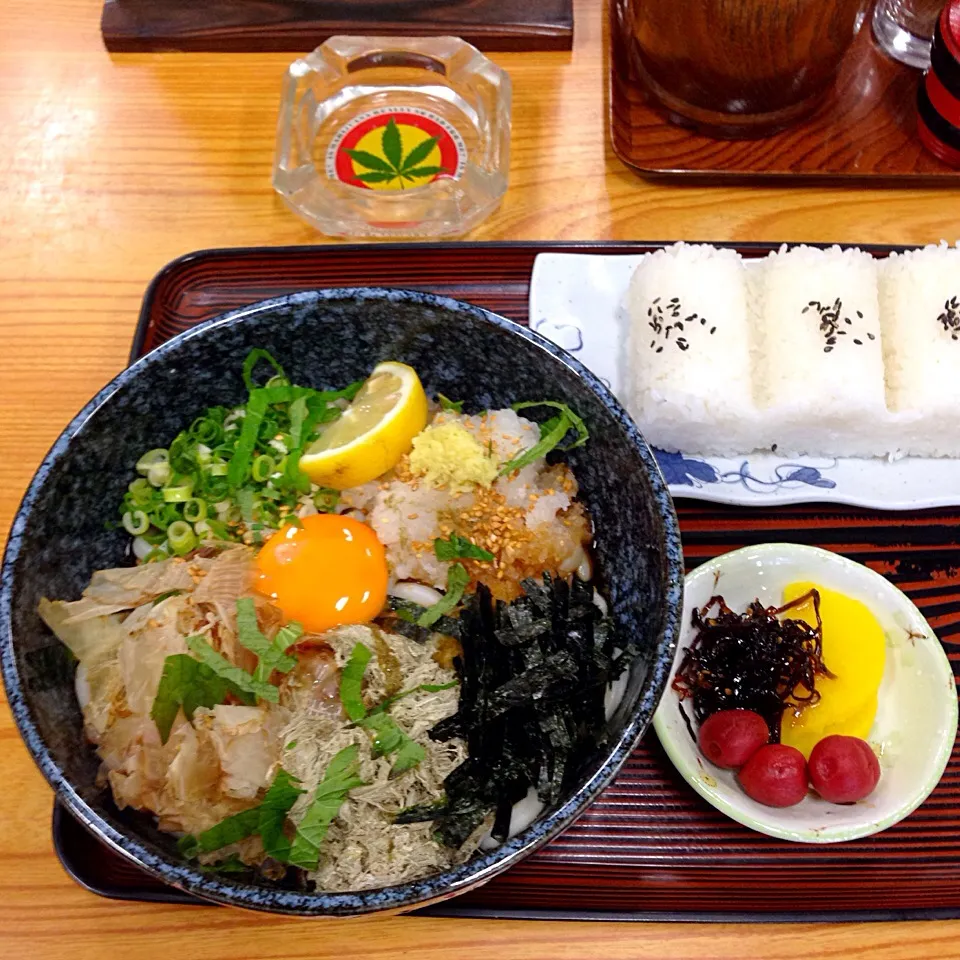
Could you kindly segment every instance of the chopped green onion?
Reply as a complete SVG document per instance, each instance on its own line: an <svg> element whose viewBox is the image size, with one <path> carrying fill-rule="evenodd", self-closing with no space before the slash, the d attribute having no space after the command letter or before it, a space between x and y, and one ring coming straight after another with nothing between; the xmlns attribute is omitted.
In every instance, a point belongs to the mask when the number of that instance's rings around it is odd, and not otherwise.
<svg viewBox="0 0 960 960"><path fill-rule="evenodd" d="M194 485L192 479L180 477L174 479L173 483L167 486L162 489L163 498L165 503L182 503L191 500Z"/></svg>
<svg viewBox="0 0 960 960"><path fill-rule="evenodd" d="M144 561L153 551L153 545L144 536L137 536L132 542L132 552L138 561Z"/></svg>
<svg viewBox="0 0 960 960"><path fill-rule="evenodd" d="M169 462L163 461L152 464L149 468L146 475L148 482L154 487L163 487L169 480L172 474Z"/></svg>
<svg viewBox="0 0 960 960"><path fill-rule="evenodd" d="M270 456L264 455L260 455L255 458L252 465L251 472L252 479L256 482L261 483L267 480L275 470L275 462Z"/></svg>
<svg viewBox="0 0 960 960"><path fill-rule="evenodd" d="M263 350L252 351L243 368L249 393L243 408L210 407L172 440L168 447L147 451L137 464L139 476L124 493L116 519L128 514L128 525L141 530L146 516L147 528L141 536L138 557L153 545L156 558L176 552L165 531L178 521L190 527L194 537L214 536L230 541L261 542L270 530L283 527L287 514L297 509L302 497L314 494L309 478L298 466L303 450L314 440L319 426L337 419L343 413L334 400L352 399L362 384L361 380L339 391L322 391L292 384L274 359ZM333 511L340 495L335 491L318 491L316 509ZM183 551L190 538L182 526L174 527L176 550ZM270 378L256 376L259 362L271 365Z"/></svg>
<svg viewBox="0 0 960 960"><path fill-rule="evenodd" d="M216 503L226 500L229 494L230 490L228 482L223 478L214 478L204 483L203 488L207 500Z"/></svg>
<svg viewBox="0 0 960 960"><path fill-rule="evenodd" d="M340 495L339 491L331 488L321 488L313 495L313 501L318 511L329 513L334 511L339 503Z"/></svg>
<svg viewBox="0 0 960 960"><path fill-rule="evenodd" d="M187 522L194 523L205 520L208 510L207 502L201 498L191 498L184 502L183 509L183 517Z"/></svg>
<svg viewBox="0 0 960 960"><path fill-rule="evenodd" d="M180 519L179 511L175 504L165 503L161 503L157 509L153 512L152 517L154 524L159 527L165 529L172 523Z"/></svg>
<svg viewBox="0 0 960 960"><path fill-rule="evenodd" d="M191 436L199 443L209 445L217 443L221 438L223 433L221 425L209 417L198 417L192 424L189 431Z"/></svg>
<svg viewBox="0 0 960 960"><path fill-rule="evenodd" d="M438 401L443 411L454 412L459 414L462 413L464 401L452 401L443 395L438 393Z"/></svg>
<svg viewBox="0 0 960 960"><path fill-rule="evenodd" d="M147 532L151 523L145 511L139 510L125 512L122 517L122 524L125 530L132 536L139 536Z"/></svg>
<svg viewBox="0 0 960 960"><path fill-rule="evenodd" d="M144 476L148 474L151 468L159 464L166 464L169 460L169 453L167 449L163 448L155 448L142 455L136 464L136 468L137 472Z"/></svg>
<svg viewBox="0 0 960 960"><path fill-rule="evenodd" d="M212 518L204 521L209 532L213 534L217 539L226 540L230 540L230 534L226 524L221 521Z"/></svg>
<svg viewBox="0 0 960 960"><path fill-rule="evenodd" d="M149 502L153 497L153 489L148 480L144 477L140 477L128 484L128 493L136 502L141 503Z"/></svg>
<svg viewBox="0 0 960 960"><path fill-rule="evenodd" d="M178 555L185 555L197 546L197 537L192 527L183 520L177 520L169 525L167 529L167 538L173 551Z"/></svg>

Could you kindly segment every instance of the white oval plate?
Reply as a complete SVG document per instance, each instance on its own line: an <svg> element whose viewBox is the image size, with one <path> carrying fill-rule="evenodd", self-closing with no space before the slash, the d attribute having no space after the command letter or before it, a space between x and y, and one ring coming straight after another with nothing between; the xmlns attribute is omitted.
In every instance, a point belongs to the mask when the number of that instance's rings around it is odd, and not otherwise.
<svg viewBox="0 0 960 960"><path fill-rule="evenodd" d="M807 843L827 843L849 840L879 832L903 819L925 800L939 781L953 749L957 731L958 697L953 671L938 639L914 604L889 581L868 568L836 554L815 547L774 543L740 549L706 562L686 577L682 634L667 688L654 719L654 729L672 762L694 790L722 812L742 824L770 836ZM868 741L880 749L881 779L871 796L853 805L831 805L811 792L802 802L790 808L771 808L753 801L740 789L733 772L715 767L701 755L684 722L672 681L684 649L693 641L692 612L718 593L738 613L757 597L766 606L780 606L785 585L796 580L812 580L864 602L879 620L887 637L886 666L879 693L879 709Z"/></svg>
<svg viewBox="0 0 960 960"><path fill-rule="evenodd" d="M674 453L654 449L672 496L751 506L813 502L834 502L890 510L913 509L960 504L960 459L905 458L891 463L881 458L784 458L763 450L736 458L702 456L693 451ZM543 253L535 258L529 295L530 327L577 356L623 400L621 359L624 355L626 320L620 309L633 273L644 255L619 255Z"/></svg>

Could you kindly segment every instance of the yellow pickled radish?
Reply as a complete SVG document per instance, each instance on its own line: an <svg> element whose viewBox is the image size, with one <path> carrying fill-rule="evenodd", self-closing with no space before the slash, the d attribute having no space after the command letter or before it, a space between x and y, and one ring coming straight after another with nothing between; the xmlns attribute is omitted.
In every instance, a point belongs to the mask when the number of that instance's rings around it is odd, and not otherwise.
<svg viewBox="0 0 960 960"><path fill-rule="evenodd" d="M789 708L783 715L781 731L781 743L795 747L808 759L813 748L821 740L829 735L838 734L866 739L874 722L878 704L876 695L867 704L854 714L831 719L829 712L823 717L817 717L819 704L804 709L798 718Z"/></svg>
<svg viewBox="0 0 960 960"><path fill-rule="evenodd" d="M817 677L816 686L821 698L816 704L803 708L797 717L788 708L783 717L781 742L797 747L806 757L820 739L833 733L866 738L874 721L877 708L877 694L885 668L885 639L883 628L868 608L858 600L810 582L791 583L784 591L784 603L800 597L814 588L820 593L820 612L823 625L823 662L834 677ZM787 616L816 624L812 600L788 611Z"/></svg>

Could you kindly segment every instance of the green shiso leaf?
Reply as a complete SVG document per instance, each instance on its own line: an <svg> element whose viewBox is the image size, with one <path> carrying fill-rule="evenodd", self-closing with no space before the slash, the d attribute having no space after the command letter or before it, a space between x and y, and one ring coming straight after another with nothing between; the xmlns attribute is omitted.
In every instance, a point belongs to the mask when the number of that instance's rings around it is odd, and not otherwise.
<svg viewBox="0 0 960 960"><path fill-rule="evenodd" d="M391 776L397 776L419 764L425 758L425 749L410 738L394 720L385 712L377 712L360 721L358 724L374 734L371 753L374 758L395 755Z"/></svg>
<svg viewBox="0 0 960 960"><path fill-rule="evenodd" d="M425 685L397 694L382 701L368 714L362 700L361 691L364 672L372 657L372 651L362 643L357 643L341 672L340 693L341 702L350 720L373 734L372 753L373 758L397 754L390 775L396 776L417 765L425 756L424 748L411 739L386 712L393 703L419 689L444 689L447 685Z"/></svg>
<svg viewBox="0 0 960 960"><path fill-rule="evenodd" d="M318 785L314 797L297 827L295 838L288 859L289 863L308 871L316 870L319 862L319 851L331 823L338 813L350 790L366 785L359 775L358 766L358 746L351 745L338 752L329 763L323 781Z"/></svg>
<svg viewBox="0 0 960 960"><path fill-rule="evenodd" d="M491 561L495 558L492 553L476 545L469 539L454 533L446 540L440 538L434 539L434 548L437 559L444 561L449 561L457 559L473 559L483 561Z"/></svg>
<svg viewBox="0 0 960 960"><path fill-rule="evenodd" d="M430 627L443 616L453 611L462 598L471 578L461 563L454 563L448 568L447 591L443 597L421 614L417 621L417 625L423 627Z"/></svg>
<svg viewBox="0 0 960 960"><path fill-rule="evenodd" d="M297 785L300 782L285 770L281 768L276 775L259 808L258 831L261 837L266 855L282 862L287 862L291 848L291 842L284 833L284 823L288 813L303 792Z"/></svg>
<svg viewBox="0 0 960 960"><path fill-rule="evenodd" d="M255 387L253 380L253 372L259 361L264 361L272 367L277 377L287 379L282 367L275 359L270 352L262 348L254 348L248 354L244 361L242 373L244 383L248 392L254 391Z"/></svg>
<svg viewBox="0 0 960 960"><path fill-rule="evenodd" d="M186 638L187 646L201 661L218 676L245 693L253 695L274 703L279 702L279 690L271 684L256 679L241 668L234 665L220 654L200 635Z"/></svg>
<svg viewBox="0 0 960 960"><path fill-rule="evenodd" d="M369 662L372 657L372 651L362 643L357 643L352 649L349 659L341 671L340 690L340 697L344 710L351 721L358 722L366 716L366 710L362 698L362 682L364 673Z"/></svg>
<svg viewBox="0 0 960 960"><path fill-rule="evenodd" d="M500 476L509 474L545 456L554 449L569 450L583 445L589 438L589 433L583 421L568 405L555 401L544 400L516 403L511 406L514 411L540 406L558 409L559 414L541 425L541 438L537 443L503 465L499 472ZM576 438L565 446L560 445L570 430L576 431Z"/></svg>
<svg viewBox="0 0 960 960"><path fill-rule="evenodd" d="M155 700L151 709L151 717L155 721L163 743L167 742L172 727L181 706L187 719L191 720L196 709L201 706L211 708L224 702L228 693L240 694L242 699L247 699L245 694L229 681L219 675L207 665L186 654L177 654L166 657Z"/></svg>
<svg viewBox="0 0 960 960"><path fill-rule="evenodd" d="M459 680L454 680L447 683L439 684L434 684L424 683L410 689L402 691L387 697L371 709L368 714L370 716L386 711L392 705L399 700L419 692L437 692L453 688L459 686Z"/></svg>
<svg viewBox="0 0 960 960"><path fill-rule="evenodd" d="M195 836L187 834L178 841L178 849L181 854L189 859L203 853L209 853L252 836L258 831L260 819L259 807L255 807L224 819L207 830Z"/></svg>
<svg viewBox="0 0 960 960"><path fill-rule="evenodd" d="M203 873L212 873L235 874L245 872L251 869L248 865L243 862L237 854L231 854L231 856L221 861L211 864L203 864L198 867Z"/></svg>
<svg viewBox="0 0 960 960"><path fill-rule="evenodd" d="M200 854L209 853L257 834L261 836L267 855L286 863L291 845L283 833L283 825L287 814L303 791L296 786L299 781L281 767L263 798L261 804L224 819L209 829L197 835L185 835L178 843L178 849L186 858L192 858Z"/></svg>
<svg viewBox="0 0 960 960"><path fill-rule="evenodd" d="M241 645L258 656L258 662L253 678L259 682L268 682L274 670L283 673L289 672L297 663L296 658L287 655L286 650L302 635L303 629L299 623L292 622L280 629L272 643L259 629L254 600L249 597L237 599L237 636Z"/></svg>

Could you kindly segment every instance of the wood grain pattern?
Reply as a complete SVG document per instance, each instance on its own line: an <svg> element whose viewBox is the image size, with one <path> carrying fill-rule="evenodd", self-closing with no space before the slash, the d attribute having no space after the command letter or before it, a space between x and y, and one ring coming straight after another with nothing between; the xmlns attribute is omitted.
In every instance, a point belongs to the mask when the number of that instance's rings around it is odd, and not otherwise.
<svg viewBox="0 0 960 960"><path fill-rule="evenodd" d="M821 106L807 119L760 140L716 140L665 121L665 110L653 104L646 92L631 47L631 0L610 0L613 66L611 73L612 105L611 120L614 148L621 159L647 174L694 174L715 182L720 178L815 178L836 180L869 178L883 185L911 181L918 185L960 186L960 172L926 151L918 138L916 96L922 74L888 59L877 48L868 25L863 28L844 60L832 89ZM643 0L637 0L637 10L643 10Z"/></svg>
<svg viewBox="0 0 960 960"><path fill-rule="evenodd" d="M336 34L399 35L403 36L458 35L484 50L570 50L573 32L572 0L202 0L105 0L101 25L105 46L114 53L160 50L227 51L238 52L289 51L306 52Z"/></svg>
<svg viewBox="0 0 960 960"><path fill-rule="evenodd" d="M144 287L164 263L192 249L221 246L320 242L316 234L287 212L268 186L281 77L290 55L107 55L99 33L100 0L4 0L0 50L0 503L0 532L5 532L30 476L64 423L124 364ZM954 960L960 953L960 922L835 925L651 925L458 921L407 918L313 923L216 909L103 902L72 884L52 855L49 824L50 792L21 744L8 710L2 709L0 727L0 956L41 960L100 960L114 951L139 960L260 960L332 957L373 960L403 955L430 960L452 957L545 960L586 957L727 960L869 957L879 960ZM603 8L599 0L576 0L577 31L572 53L497 55L514 80L514 130L510 188L498 212L474 233L474 239L705 239L921 243L956 237L960 190L875 190L814 186L800 192L776 185L711 187L645 182L621 164L607 145Z"/></svg>

